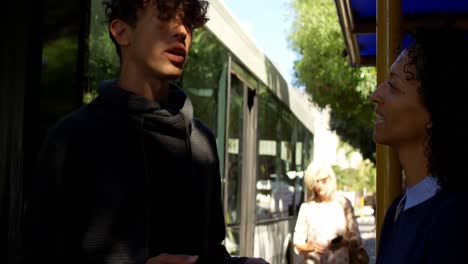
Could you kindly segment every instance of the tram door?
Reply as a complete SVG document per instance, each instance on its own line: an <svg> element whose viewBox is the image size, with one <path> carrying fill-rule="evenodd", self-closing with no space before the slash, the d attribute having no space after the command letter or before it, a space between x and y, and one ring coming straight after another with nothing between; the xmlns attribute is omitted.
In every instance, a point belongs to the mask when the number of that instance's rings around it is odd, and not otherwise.
<svg viewBox="0 0 468 264"><path fill-rule="evenodd" d="M226 147L227 153L226 160L224 184L224 202L225 216L227 227L227 235L225 243L229 252L234 255L251 256L253 253L255 214L255 185L256 135L256 117L257 113L255 89L245 82L240 76L234 72L230 75L227 111L228 111L227 126L227 138Z"/></svg>
<svg viewBox="0 0 468 264"><path fill-rule="evenodd" d="M7 243L0 251L0 263L17 263L21 255L24 233L23 226L24 216L33 186L31 181L31 177L38 152L47 131L58 119L81 105L85 65L85 50L89 4L92 1L65 1L47 0L37 1L28 0L24 1L10 1L9 10L3 17L9 23L5 28L5 36L8 36L8 41L3 41L0 58L1 62L0 123L0 240Z"/></svg>

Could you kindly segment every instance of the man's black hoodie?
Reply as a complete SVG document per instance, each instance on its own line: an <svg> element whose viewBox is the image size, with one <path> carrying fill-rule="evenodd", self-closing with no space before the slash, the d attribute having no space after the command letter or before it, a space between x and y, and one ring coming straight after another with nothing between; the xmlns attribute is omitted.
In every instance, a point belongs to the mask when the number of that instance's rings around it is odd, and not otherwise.
<svg viewBox="0 0 468 264"><path fill-rule="evenodd" d="M118 87L116 81L107 81L100 84L98 97L89 104L72 113L58 123L50 132L39 157L38 169L33 181L33 196L27 204L26 260L44 263L143 263L149 258L161 253L195 255L201 256L199 263L240 263L244 260L231 258L221 243L225 236L225 228L220 196L219 164L214 136L208 128L193 117L192 105L184 92L175 86L171 86L167 105L161 105Z"/></svg>

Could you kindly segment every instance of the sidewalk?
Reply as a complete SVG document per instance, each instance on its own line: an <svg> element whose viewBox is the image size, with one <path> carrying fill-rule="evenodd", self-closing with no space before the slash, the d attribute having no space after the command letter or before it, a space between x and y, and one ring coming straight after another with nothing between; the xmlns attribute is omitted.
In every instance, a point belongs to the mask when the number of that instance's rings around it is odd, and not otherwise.
<svg viewBox="0 0 468 264"><path fill-rule="evenodd" d="M364 243L365 248L370 258L370 264L374 264L376 260L376 238L375 221L374 217L371 215L369 216L364 216L357 218L357 220L361 234L362 239Z"/></svg>

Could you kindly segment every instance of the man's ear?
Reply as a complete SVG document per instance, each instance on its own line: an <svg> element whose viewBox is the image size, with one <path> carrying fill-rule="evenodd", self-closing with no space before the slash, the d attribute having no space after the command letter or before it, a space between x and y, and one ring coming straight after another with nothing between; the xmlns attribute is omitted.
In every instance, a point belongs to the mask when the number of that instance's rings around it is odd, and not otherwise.
<svg viewBox="0 0 468 264"><path fill-rule="evenodd" d="M110 24L109 28L110 32L117 43L121 46L125 46L129 45L130 41L131 27L125 22L119 19L114 19Z"/></svg>

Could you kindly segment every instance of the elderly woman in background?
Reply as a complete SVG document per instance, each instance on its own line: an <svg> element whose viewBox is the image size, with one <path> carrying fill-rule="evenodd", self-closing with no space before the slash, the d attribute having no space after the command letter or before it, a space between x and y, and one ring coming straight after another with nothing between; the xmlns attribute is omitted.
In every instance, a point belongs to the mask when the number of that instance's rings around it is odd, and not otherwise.
<svg viewBox="0 0 468 264"><path fill-rule="evenodd" d="M353 208L349 200L341 195L337 194L337 186L335 173L329 165L322 165L310 164L306 170L304 179L307 192L307 201L301 205L294 233L294 244L296 252L304 256L304 263L309 264L324 263L322 264L333 263L337 264L358 263L367 263L368 259L367 255L363 249L358 226L354 216Z"/></svg>

